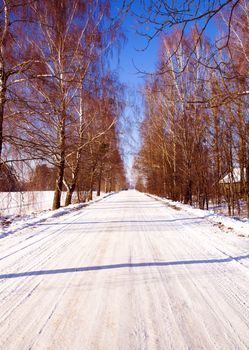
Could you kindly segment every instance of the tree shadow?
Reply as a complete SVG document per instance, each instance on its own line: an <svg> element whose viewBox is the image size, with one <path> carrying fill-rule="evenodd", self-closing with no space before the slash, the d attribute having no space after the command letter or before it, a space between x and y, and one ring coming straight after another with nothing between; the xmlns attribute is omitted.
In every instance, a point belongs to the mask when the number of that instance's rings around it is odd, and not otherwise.
<svg viewBox="0 0 249 350"><path fill-rule="evenodd" d="M95 207L91 206L90 209L93 210L109 210L113 211L114 210L118 210L123 209L121 210L128 209L149 209L154 208L152 209L158 208L162 208L162 206L160 205L150 205L152 204L147 205L143 204L144 205L137 205L139 204L133 205L117 205L117 206L112 203L112 205L108 206L109 205Z"/></svg>
<svg viewBox="0 0 249 350"><path fill-rule="evenodd" d="M239 261L249 259L249 254L245 255L237 256L236 257L228 256L227 258L215 259L186 260L175 261L163 262L154 262L132 263L124 263L104 265L92 266L80 267L59 269L31 271L15 273L3 274L0 275L0 279L11 279L15 278L36 276L49 275L56 275L70 273L75 273L92 271L107 270L128 268L130 269L146 267L156 267L179 266L194 265L203 264L228 263L234 261Z"/></svg>
<svg viewBox="0 0 249 350"><path fill-rule="evenodd" d="M103 224L145 224L147 225L151 223L152 224L159 223L165 224L163 223L168 223L180 221L193 221L194 224L197 219L197 223L199 220L203 220L210 216L212 216L212 214L210 214L203 217L194 217L182 218L163 220L113 220L93 221L85 221L65 222L41 223L37 223L36 226L49 225L53 226L54 225L82 225Z"/></svg>

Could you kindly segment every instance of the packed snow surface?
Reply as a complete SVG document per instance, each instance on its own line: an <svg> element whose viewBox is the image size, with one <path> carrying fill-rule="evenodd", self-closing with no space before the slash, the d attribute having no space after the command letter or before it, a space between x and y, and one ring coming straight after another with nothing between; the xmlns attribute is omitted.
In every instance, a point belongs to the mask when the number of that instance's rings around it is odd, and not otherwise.
<svg viewBox="0 0 249 350"><path fill-rule="evenodd" d="M54 217L0 239L0 349L17 350L58 350L108 350L113 349L124 350L211 349L249 349L249 239L224 232L206 218L180 210L135 191L125 191L105 198L101 201L59 217Z"/></svg>

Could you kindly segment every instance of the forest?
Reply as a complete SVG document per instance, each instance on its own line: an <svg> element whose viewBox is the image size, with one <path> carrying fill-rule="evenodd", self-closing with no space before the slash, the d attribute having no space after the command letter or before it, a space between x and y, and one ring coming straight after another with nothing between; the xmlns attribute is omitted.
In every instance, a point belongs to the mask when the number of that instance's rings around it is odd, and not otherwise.
<svg viewBox="0 0 249 350"><path fill-rule="evenodd" d="M123 94L123 87L115 73L109 67L109 57L122 40L121 23L120 18L112 18L111 13L110 2L94 0L88 1L79 0L65 1L47 0L42 1L6 0L1 2L0 17L0 160L0 191L54 190L53 210L61 206L61 191L67 191L65 205L71 204L74 191L85 193L90 200L93 190L118 191L126 185L123 162L121 157L118 134L118 123L124 107Z"/></svg>
<svg viewBox="0 0 249 350"><path fill-rule="evenodd" d="M233 1L219 12L213 25L218 29L214 40L204 33L204 28L209 23L207 18L202 24L198 21L185 31L177 26L161 35L157 70L155 74L147 77L144 89L145 116L140 128L142 145L133 165L137 176L137 185L138 189L196 206L208 209L210 203L217 205L226 204L229 215L240 215L242 207L249 214L249 117L248 113L249 91L248 87L249 57L249 1ZM177 22L185 23L183 18Z"/></svg>
<svg viewBox="0 0 249 350"><path fill-rule="evenodd" d="M59 0L2 0L0 14L0 191L31 191L54 190L53 210L71 203L75 191L79 200L91 199L93 191L117 191L128 188L126 176L127 171L120 139L120 121L127 106L125 85L119 81L118 72L112 69L112 56L118 56L125 39L126 16L132 16L137 34L146 41L145 51L152 41L159 37L160 47L154 58L157 63L155 72L137 71L144 77L142 89L143 103L143 118L139 123L140 149L134 158L133 171L135 185L138 190L162 196L204 209L225 204L229 215L240 215L242 211L249 216L249 117L248 113L249 31L249 0L206 1L202 3L198 1L126 0L118 1L117 5L107 0ZM127 130L137 127L135 119L132 115L126 126ZM61 203L61 193L67 191L65 203Z"/></svg>

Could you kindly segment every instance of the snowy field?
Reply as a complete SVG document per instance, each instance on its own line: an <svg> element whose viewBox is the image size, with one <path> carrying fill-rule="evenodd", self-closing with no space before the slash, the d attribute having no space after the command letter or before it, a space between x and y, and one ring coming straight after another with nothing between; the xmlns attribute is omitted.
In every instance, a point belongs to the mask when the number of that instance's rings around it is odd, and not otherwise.
<svg viewBox="0 0 249 350"><path fill-rule="evenodd" d="M33 212L38 212L51 209L52 205L54 192L52 191L33 191L31 192L0 192L0 213L2 216L11 215L24 215L29 214ZM64 201L66 193L64 192L62 195L62 201Z"/></svg>
<svg viewBox="0 0 249 350"><path fill-rule="evenodd" d="M34 191L30 192L0 192L0 215L4 216L15 215L26 215L31 213L35 213L51 209L53 201L54 191ZM62 192L62 203L64 203L66 196L66 192ZM77 195L78 194L74 193L73 200L76 204L77 199ZM96 190L93 194L93 200L97 195Z"/></svg>
<svg viewBox="0 0 249 350"><path fill-rule="evenodd" d="M93 200L86 203L73 204L66 207L61 207L60 209L52 211L52 210L39 210L33 202L29 202L29 208L32 213L30 214L16 214L19 212L14 210L14 207L12 207L13 213L5 216L0 217L0 239L24 229L37 224L45 221L51 218L62 216L73 211L82 209L84 207L101 199L110 195L112 193L106 193L102 192L98 198L97 196L97 192L93 192ZM49 196L49 194L45 192L40 192L38 196L33 198L43 198L47 199ZM43 208L46 208L48 202L46 200L40 203L43 203ZM66 197L64 192L62 197ZM52 205L49 201L49 207ZM53 192L50 193L53 195ZM53 198L51 195L51 199Z"/></svg>
<svg viewBox="0 0 249 350"><path fill-rule="evenodd" d="M163 350L169 349L214 350L249 349L249 239L225 232L203 215L199 216L134 191L125 191L105 198L84 208L69 212L63 216L54 217L0 239L0 349L61 350L65 349L86 350L134 349Z"/></svg>

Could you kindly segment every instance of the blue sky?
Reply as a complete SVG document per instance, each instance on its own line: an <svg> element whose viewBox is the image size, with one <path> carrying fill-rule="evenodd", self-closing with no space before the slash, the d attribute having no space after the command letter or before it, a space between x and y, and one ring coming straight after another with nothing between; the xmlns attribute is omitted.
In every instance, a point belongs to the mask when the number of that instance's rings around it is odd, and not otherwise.
<svg viewBox="0 0 249 350"><path fill-rule="evenodd" d="M120 80L125 83L131 87L133 86L135 87L142 82L142 76L137 71L136 67L141 70L145 70L147 72L153 72L155 68L157 52L158 52L159 42L158 38L152 41L148 48L144 49L146 45L147 41L140 35L136 33L136 21L134 17L132 17L131 13L128 13L124 20L123 27L124 33L126 37L126 42L120 56L119 72ZM114 8L118 8L122 2L122 0L117 0L115 6L114 1L112 5ZM136 1L133 8L138 14L140 7ZM115 58L114 61L115 64Z"/></svg>
<svg viewBox="0 0 249 350"><path fill-rule="evenodd" d="M127 87L127 95L130 94L132 103L135 101L140 109L140 120L143 114L143 108L139 92L142 88L145 75L138 71L144 71L148 73L152 73L155 71L157 63L160 39L158 36L151 41L148 47L146 47L148 41L136 32L136 22L134 17L130 14L128 14L125 19L123 25L124 33L126 37L126 42L122 50L121 49L119 60L114 56L111 64L114 69L118 70L120 82L125 84ZM128 135L123 135L122 144L125 155L125 161L127 168L127 174L130 180L131 178L131 170L134 153L138 152L139 146L139 135L135 125L129 125ZM133 107L129 105L129 100L124 114L124 120L131 124L132 124L136 112ZM208 36L214 39L216 35L217 28L213 21L211 22L205 32ZM119 7L123 0L118 0L112 3L114 11ZM132 9L139 13L139 6L137 1ZM150 27L145 29L149 31Z"/></svg>
<svg viewBox="0 0 249 350"><path fill-rule="evenodd" d="M129 12L124 21L123 28L127 41L121 53L120 57L119 72L120 80L131 87L136 87L143 82L143 78L142 74L139 74L138 70L144 71L152 74L156 66L160 39L158 36L153 39L147 48L147 40L137 33L136 32L137 25L136 20ZM216 35L217 28L213 20L212 21L205 30L205 34L214 39ZM139 1L135 1L132 8L138 15L141 12L140 8ZM122 0L115 0L112 4L114 10L121 6ZM116 65L117 59L113 58L113 64ZM144 27L144 29L150 32L150 27ZM199 22L202 26L204 23Z"/></svg>
<svg viewBox="0 0 249 350"><path fill-rule="evenodd" d="M134 154L139 150L139 136L136 123L134 123L134 119L141 119L143 114L143 109L140 91L142 88L144 81L144 75L138 71L144 71L148 73L151 73L155 71L157 60L157 55L159 47L159 38L154 39L149 46L145 49L147 42L142 36L137 33L135 28L136 24L135 20L130 13L128 14L125 19L123 26L126 41L122 50L121 50L119 59L114 56L112 60L112 67L118 71L120 82L125 84L127 89L126 98L127 102L127 106L124 113L124 123L129 122L127 133L123 135L121 141L123 150L125 154L125 161L127 169L127 174L130 181L131 179L131 170ZM134 109L135 103L140 111ZM138 5L134 8L139 12L139 7ZM118 0L116 7L121 2Z"/></svg>

